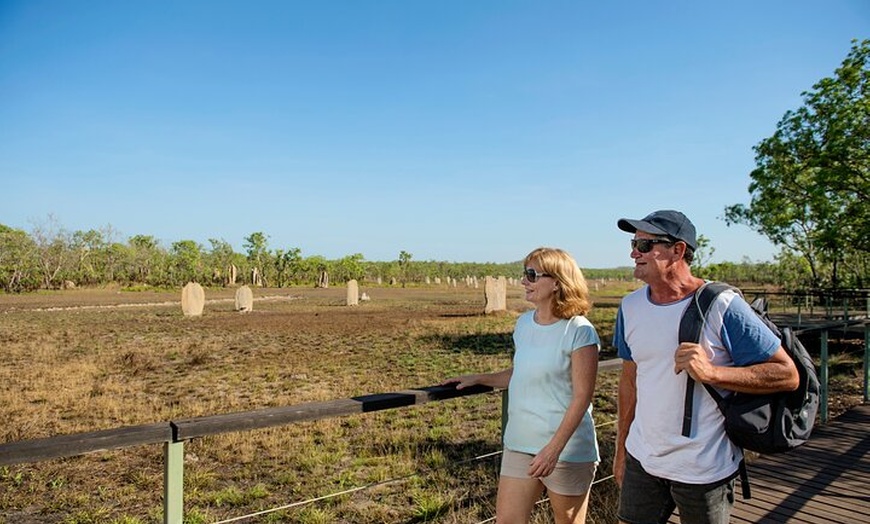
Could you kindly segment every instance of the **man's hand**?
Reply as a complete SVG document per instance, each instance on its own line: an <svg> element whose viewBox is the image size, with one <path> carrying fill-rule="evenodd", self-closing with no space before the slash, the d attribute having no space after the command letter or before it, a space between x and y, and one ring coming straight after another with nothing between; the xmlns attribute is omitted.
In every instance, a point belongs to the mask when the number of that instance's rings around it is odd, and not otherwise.
<svg viewBox="0 0 870 524"><path fill-rule="evenodd" d="M700 345L695 343L683 342L678 347L675 353L675 373L678 374L684 371L688 372L690 376L698 382L707 383L712 382L715 375L716 369L706 351Z"/></svg>
<svg viewBox="0 0 870 524"><path fill-rule="evenodd" d="M625 452L623 447L622 452L616 452L613 459L612 470L614 477L617 486L621 489L625 472Z"/></svg>

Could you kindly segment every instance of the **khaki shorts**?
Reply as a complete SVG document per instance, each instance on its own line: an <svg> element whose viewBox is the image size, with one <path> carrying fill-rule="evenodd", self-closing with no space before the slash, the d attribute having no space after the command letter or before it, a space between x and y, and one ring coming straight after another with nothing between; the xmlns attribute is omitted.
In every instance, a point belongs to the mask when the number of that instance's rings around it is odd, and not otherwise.
<svg viewBox="0 0 870 524"><path fill-rule="evenodd" d="M554 470L549 476L539 479L549 492L567 496L581 496L587 494L592 484L598 464L594 462L568 462L558 461ZM527 473L534 455L504 449L502 458L500 475L507 477L525 479L530 479Z"/></svg>

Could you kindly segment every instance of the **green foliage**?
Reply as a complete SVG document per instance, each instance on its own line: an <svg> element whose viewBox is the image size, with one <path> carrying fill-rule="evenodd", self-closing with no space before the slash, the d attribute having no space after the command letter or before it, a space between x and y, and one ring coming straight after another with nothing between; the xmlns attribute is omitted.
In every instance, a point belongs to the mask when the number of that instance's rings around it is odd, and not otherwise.
<svg viewBox="0 0 870 524"><path fill-rule="evenodd" d="M742 223L748 225L785 250L800 254L807 262L810 286L864 286L869 264L867 255L870 250L870 132L870 39L860 42L854 41L850 52L832 78L824 78L814 85L812 91L803 93L804 105L796 110L786 112L772 137L765 139L755 147L757 168L751 173L752 182L749 187L751 201L749 205L736 204L726 208L726 221L730 224Z"/></svg>
<svg viewBox="0 0 870 524"><path fill-rule="evenodd" d="M261 232L254 232L244 239L245 240L244 247L246 251L248 260L252 265L252 267L257 269L264 278L266 278L265 271L266 266L269 265L271 256L268 249L268 236Z"/></svg>
<svg viewBox="0 0 870 524"><path fill-rule="evenodd" d="M211 281L214 284L226 284L226 275L230 273L230 268L234 263L235 253L231 245L223 239L208 239L212 249L205 255L204 259L205 265L212 276Z"/></svg>
<svg viewBox="0 0 870 524"><path fill-rule="evenodd" d="M715 248L712 247L710 239L703 235L699 235L697 239L697 245L692 263L693 270L701 270L707 265L715 252Z"/></svg>
<svg viewBox="0 0 870 524"><path fill-rule="evenodd" d="M429 522L446 513L451 509L453 502L450 498L434 490L415 489L411 494L415 509L413 514L416 522Z"/></svg>
<svg viewBox="0 0 870 524"><path fill-rule="evenodd" d="M283 287L288 279L297 273L300 269L301 251L299 248L291 248L287 250L279 249L275 251L273 260L276 273L276 283L277 287Z"/></svg>
<svg viewBox="0 0 870 524"><path fill-rule="evenodd" d="M35 269L36 265L36 245L26 232L0 224L0 284L6 292L14 292L31 291L39 288L39 282L36 277Z"/></svg>
<svg viewBox="0 0 870 524"><path fill-rule="evenodd" d="M193 508L186 510L183 516L183 524L204 524L215 521L208 514L203 512L196 508Z"/></svg>
<svg viewBox="0 0 870 524"><path fill-rule="evenodd" d="M173 243L170 253L172 262L172 281L175 285L182 286L191 281L200 282L204 281L202 272L203 268L203 251L202 246L191 240L184 240Z"/></svg>
<svg viewBox="0 0 870 524"><path fill-rule="evenodd" d="M364 258L362 254L357 253L343 258L336 261L331 264L331 273L333 278L339 282L345 282L354 279L358 280L362 279L365 275Z"/></svg>

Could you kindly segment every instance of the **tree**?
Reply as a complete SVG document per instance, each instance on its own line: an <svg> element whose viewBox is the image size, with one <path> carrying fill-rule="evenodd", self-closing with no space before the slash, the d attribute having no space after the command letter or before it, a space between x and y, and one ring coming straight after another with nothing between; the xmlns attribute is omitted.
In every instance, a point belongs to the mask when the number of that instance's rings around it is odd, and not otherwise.
<svg viewBox="0 0 870 524"><path fill-rule="evenodd" d="M189 281L197 282L202 281L202 266L203 250L202 246L192 240L181 240L173 243L170 250L171 262L171 266L173 269L173 284L184 286Z"/></svg>
<svg viewBox="0 0 870 524"><path fill-rule="evenodd" d="M160 273L160 263L164 257L158 241L155 237L148 235L136 235L128 239L129 252L127 264L129 268L127 278L132 282L136 282L146 284L165 284Z"/></svg>
<svg viewBox="0 0 870 524"><path fill-rule="evenodd" d="M802 93L804 105L796 110L786 112L773 135L755 146L757 168L752 171L749 189L751 200L749 205L736 204L726 208L725 220L730 225L740 223L748 225L785 250L798 253L807 261L812 285L864 285L870 241L870 82L870 40L852 41L852 49L832 78L825 78L814 85L812 91Z"/></svg>
<svg viewBox="0 0 870 524"><path fill-rule="evenodd" d="M72 235L70 242L70 247L75 257L75 267L71 269L71 277L77 284L92 285L107 277L104 270L107 266L107 250L110 244L113 233L112 227L108 226L102 230L75 231Z"/></svg>
<svg viewBox="0 0 870 524"><path fill-rule="evenodd" d="M703 235L699 235L697 239L697 246L694 252L694 257L692 263L693 269L702 270L707 266L715 252L715 248L712 247L710 239Z"/></svg>
<svg viewBox="0 0 870 524"><path fill-rule="evenodd" d="M38 265L44 289L49 289L57 285L58 276L64 268L70 253L70 235L53 215L49 215L47 220L34 225L31 236L36 246Z"/></svg>
<svg viewBox="0 0 870 524"><path fill-rule="evenodd" d="M288 275L292 278L299 270L300 261L302 260L300 248L291 248L286 251L281 249L276 250L274 254L274 263L277 275L276 284L278 288L283 287L285 279Z"/></svg>
<svg viewBox="0 0 870 524"><path fill-rule="evenodd" d="M402 286L404 289L407 278L407 273L408 267L413 255L403 250L400 252L398 262L402 279Z"/></svg>
<svg viewBox="0 0 870 524"><path fill-rule="evenodd" d="M269 258L268 243L268 236L261 232L254 232L244 239L245 240L244 247L246 251L248 260L252 264L252 269L256 269L257 271L265 281L267 277L264 270Z"/></svg>
<svg viewBox="0 0 870 524"><path fill-rule="evenodd" d="M7 292L33 291L39 287L39 280L37 276L38 261L36 256L37 248L35 244L25 231L16 229L0 224L0 285Z"/></svg>
<svg viewBox="0 0 870 524"><path fill-rule="evenodd" d="M206 258L208 264L212 273L212 279L214 283L223 285L230 284L229 280L229 275L232 271L233 260L235 254L231 245L223 239L218 239L210 238L211 249Z"/></svg>
<svg viewBox="0 0 870 524"><path fill-rule="evenodd" d="M346 256L336 261L333 265L334 277L337 282L346 282L353 279L360 280L364 275L364 255L357 253L352 255Z"/></svg>

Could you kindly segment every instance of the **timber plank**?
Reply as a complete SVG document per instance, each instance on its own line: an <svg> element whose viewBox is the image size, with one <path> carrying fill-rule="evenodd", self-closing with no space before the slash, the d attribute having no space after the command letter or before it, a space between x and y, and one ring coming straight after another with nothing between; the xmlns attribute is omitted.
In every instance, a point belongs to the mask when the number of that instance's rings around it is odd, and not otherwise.
<svg viewBox="0 0 870 524"><path fill-rule="evenodd" d="M375 394L324 402L315 402L283 407L268 408L260 410L176 420L171 422L174 432L174 438L179 441L216 434L237 431L244 431L324 418L377 411L420 404L431 401L443 400L493 391L493 387L475 386L457 390L454 385L448 386L435 386L389 393Z"/></svg>
<svg viewBox="0 0 870 524"><path fill-rule="evenodd" d="M163 422L153 424L125 427L84 433L72 434L0 444L0 465L8 465L40 461L133 446L168 442L172 441L172 429L169 423Z"/></svg>
<svg viewBox="0 0 870 524"><path fill-rule="evenodd" d="M807 443L795 450L785 454L761 455L753 458L747 463L753 499L743 500L740 496L739 482L735 490L736 499L731 521L737 523L750 523L851 524L857 522L867 522L870 514L870 405L862 405L851 409L827 425L818 428ZM669 523L679 524L679 518L676 514L671 516Z"/></svg>

